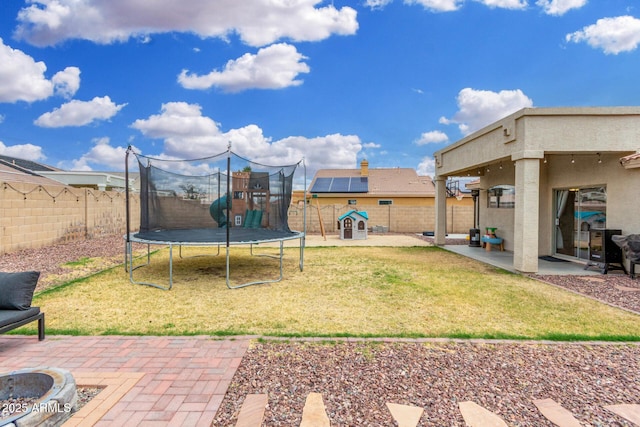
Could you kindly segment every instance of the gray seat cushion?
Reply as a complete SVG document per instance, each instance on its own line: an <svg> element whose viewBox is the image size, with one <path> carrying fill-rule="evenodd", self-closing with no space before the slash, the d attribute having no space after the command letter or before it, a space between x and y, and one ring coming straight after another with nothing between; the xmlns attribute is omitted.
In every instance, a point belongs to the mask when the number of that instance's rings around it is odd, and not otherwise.
<svg viewBox="0 0 640 427"><path fill-rule="evenodd" d="M0 310L28 310L31 306L33 296L40 272L34 271L29 271L25 272L20 272L12 273L0 272Z"/></svg>
<svg viewBox="0 0 640 427"><path fill-rule="evenodd" d="M16 322L32 317L40 313L40 307L31 307L25 310L0 310L0 328Z"/></svg>

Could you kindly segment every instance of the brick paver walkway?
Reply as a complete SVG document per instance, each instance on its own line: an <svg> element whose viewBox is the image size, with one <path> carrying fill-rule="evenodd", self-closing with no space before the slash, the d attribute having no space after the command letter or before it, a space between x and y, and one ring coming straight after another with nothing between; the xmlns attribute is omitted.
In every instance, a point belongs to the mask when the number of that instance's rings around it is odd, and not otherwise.
<svg viewBox="0 0 640 427"><path fill-rule="evenodd" d="M207 337L128 337L114 336L92 337L48 336L42 343L32 336L4 336L0 337L0 372L7 372L25 368L44 367L54 367L70 370L79 385L92 385L99 379L110 385L112 390L122 390L121 397L99 400L101 417L98 421L86 419L86 425L107 426L167 426L171 425L210 426L235 372L249 345L249 338L231 339L218 339ZM80 381L91 381L91 384L84 384Z"/></svg>

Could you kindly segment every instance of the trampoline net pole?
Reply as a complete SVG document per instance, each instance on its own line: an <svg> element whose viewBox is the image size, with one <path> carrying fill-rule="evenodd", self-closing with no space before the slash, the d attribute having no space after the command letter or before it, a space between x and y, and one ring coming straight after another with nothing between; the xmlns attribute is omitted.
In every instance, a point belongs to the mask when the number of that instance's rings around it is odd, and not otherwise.
<svg viewBox="0 0 640 427"><path fill-rule="evenodd" d="M128 167L130 151L131 151L131 146L129 146L126 152L125 159L125 194L126 226L125 249L124 265L126 271L128 262L128 258L132 256L131 250L130 231L130 217L129 180L129 172Z"/></svg>
<svg viewBox="0 0 640 427"><path fill-rule="evenodd" d="M226 215L227 219L226 230L226 236L227 258L230 244L230 229L231 223L230 219L231 211L231 193L230 195L231 187L231 152L229 146L229 152L227 158L227 174L226 181L227 179L226 188ZM228 267L228 261L227 263L227 269Z"/></svg>

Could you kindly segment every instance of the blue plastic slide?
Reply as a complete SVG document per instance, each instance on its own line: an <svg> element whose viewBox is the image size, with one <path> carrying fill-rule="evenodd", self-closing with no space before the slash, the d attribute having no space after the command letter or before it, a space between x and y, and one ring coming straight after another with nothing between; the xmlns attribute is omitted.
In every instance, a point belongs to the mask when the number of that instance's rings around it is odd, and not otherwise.
<svg viewBox="0 0 640 427"><path fill-rule="evenodd" d="M225 195L220 198L216 200L211 204L209 209L211 217L218 223L218 228L223 228L227 226L228 220L225 214L226 208L231 209L231 201L227 208L227 195Z"/></svg>

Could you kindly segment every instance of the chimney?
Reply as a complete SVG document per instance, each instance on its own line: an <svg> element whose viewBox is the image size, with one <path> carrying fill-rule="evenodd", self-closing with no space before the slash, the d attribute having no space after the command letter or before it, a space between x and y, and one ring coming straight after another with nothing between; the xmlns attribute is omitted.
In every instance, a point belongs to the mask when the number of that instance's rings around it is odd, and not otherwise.
<svg viewBox="0 0 640 427"><path fill-rule="evenodd" d="M368 177L368 168L369 164L367 160L365 159L363 159L360 164L361 168L361 177Z"/></svg>

